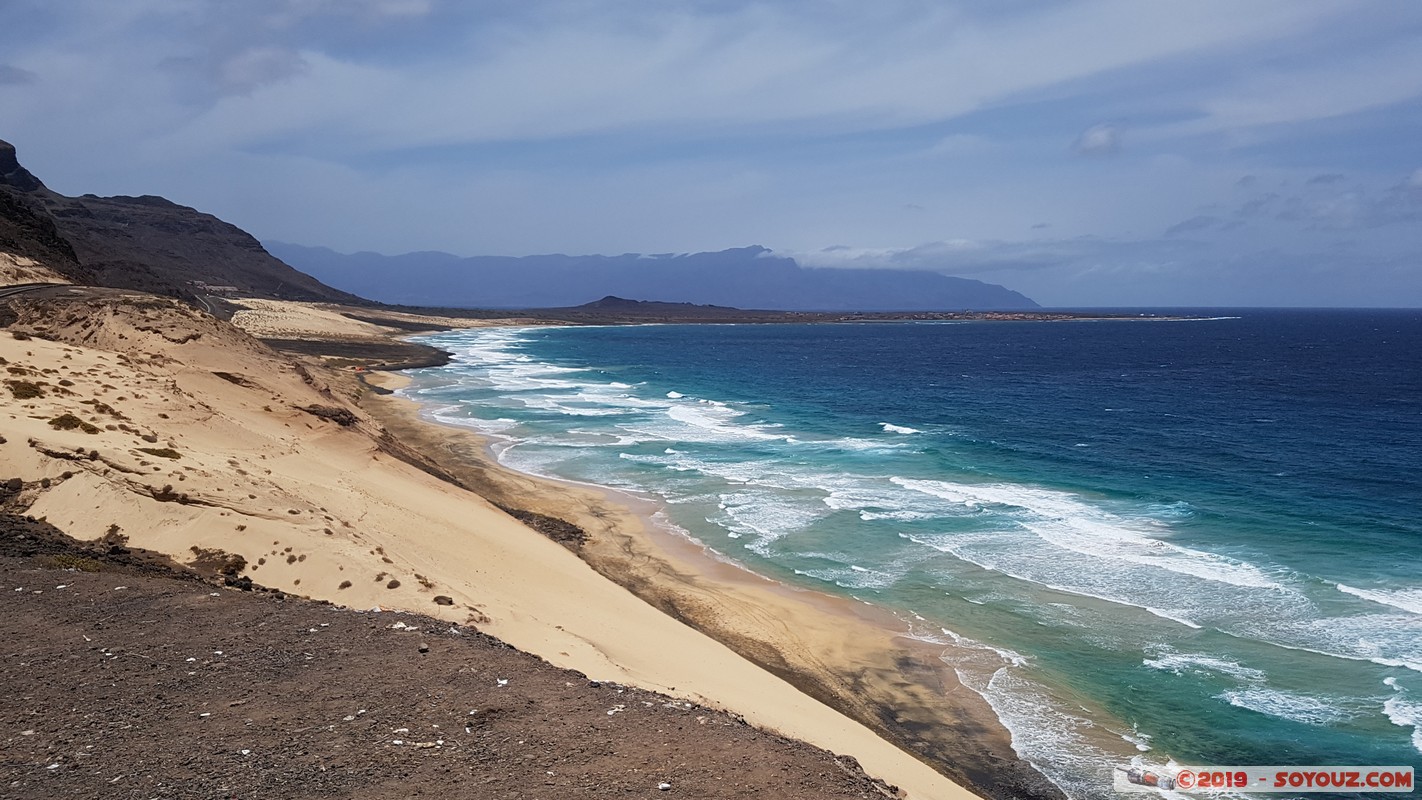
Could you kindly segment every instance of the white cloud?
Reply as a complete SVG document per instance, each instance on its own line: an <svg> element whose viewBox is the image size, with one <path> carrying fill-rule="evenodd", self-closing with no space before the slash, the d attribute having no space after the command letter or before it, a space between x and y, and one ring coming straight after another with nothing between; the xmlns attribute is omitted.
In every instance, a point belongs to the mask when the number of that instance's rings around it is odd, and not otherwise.
<svg viewBox="0 0 1422 800"><path fill-rule="evenodd" d="M1073 151L1079 155L1090 156L1107 156L1116 154L1121 150L1122 130L1117 126L1109 124L1099 124L1087 129L1081 134L1072 145Z"/></svg>
<svg viewBox="0 0 1422 800"><path fill-rule="evenodd" d="M530 3L526 18L500 20L493 29L472 22L462 44L431 51L411 66L387 69L385 79L373 86L362 83L370 70L355 53L325 53L313 42L289 41L276 33L339 14L430 14L430 3L372 0L349 6L320 0L257 3L248 20L228 8L201 5L228 34L206 30L219 56L221 85L254 92L257 102L243 106L254 137L261 120L287 131L283 115L296 98L325 110L312 133L340 127L351 140L376 148L569 136L643 128L698 129L708 125L761 128L789 124L818 131L871 131L945 120L1010 100L1013 96L1197 51L1241 47L1320 24L1339 8L1334 2L1257 2L1245 7L1219 0L1148 6L1126 0L1080 0L1035 13L1011 13L976 20L961 12L897 0L867 11L857 4L818 6L730 5L716 10L642 2L590 6L562 3ZM296 74L298 53L306 62L329 61L292 82L292 91L271 95L254 89ZM354 99L351 83L365 90ZM353 98L335 105L328 98Z"/></svg>

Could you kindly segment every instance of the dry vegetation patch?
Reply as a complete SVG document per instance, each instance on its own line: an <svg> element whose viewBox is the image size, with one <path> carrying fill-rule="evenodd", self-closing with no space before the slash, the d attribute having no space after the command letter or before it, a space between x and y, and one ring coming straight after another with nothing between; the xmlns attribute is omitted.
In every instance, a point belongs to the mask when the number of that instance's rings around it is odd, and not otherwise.
<svg viewBox="0 0 1422 800"><path fill-rule="evenodd" d="M89 434L99 434L99 428L83 420L71 413L64 413L48 421L49 425L57 430L71 430L78 429Z"/></svg>
<svg viewBox="0 0 1422 800"><path fill-rule="evenodd" d="M4 382L16 400L34 399L44 396L43 384L31 381L15 380L7 380Z"/></svg>

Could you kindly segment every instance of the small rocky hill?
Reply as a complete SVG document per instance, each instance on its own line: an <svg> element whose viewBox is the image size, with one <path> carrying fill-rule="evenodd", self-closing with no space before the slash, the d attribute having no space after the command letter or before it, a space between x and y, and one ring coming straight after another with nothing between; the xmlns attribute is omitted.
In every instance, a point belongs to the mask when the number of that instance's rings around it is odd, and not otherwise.
<svg viewBox="0 0 1422 800"><path fill-rule="evenodd" d="M266 298L366 305L364 299L328 286L273 257L248 233L211 215L155 196L70 197L54 192L19 163L14 145L0 140L0 250L40 262L71 281L185 298L210 286L213 293L229 291Z"/></svg>

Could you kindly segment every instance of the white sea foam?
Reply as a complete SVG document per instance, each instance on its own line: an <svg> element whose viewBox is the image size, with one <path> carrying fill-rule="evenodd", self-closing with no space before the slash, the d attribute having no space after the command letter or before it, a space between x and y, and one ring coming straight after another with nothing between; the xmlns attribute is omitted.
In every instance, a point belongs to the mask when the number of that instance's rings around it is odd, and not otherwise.
<svg viewBox="0 0 1422 800"><path fill-rule="evenodd" d="M769 434L753 426L734 424L733 420L737 417L744 416L744 412L731 409L723 405L712 405L708 404L703 406L675 405L664 411L668 417L690 428L713 433L720 438L731 440L767 440L784 439L783 435Z"/></svg>
<svg viewBox="0 0 1422 800"><path fill-rule="evenodd" d="M622 408L608 407L604 405L586 406L580 406L572 405L568 402L559 402L559 399L551 395L526 396L516 398L528 408L551 411L568 416L593 417L618 416L627 414L629 410ZM566 398L572 400L575 398Z"/></svg>
<svg viewBox="0 0 1422 800"><path fill-rule="evenodd" d="M1153 615L1185 626L1196 630L1203 629L1204 626L1182 615L1163 609L1151 606L1139 606Z"/></svg>
<svg viewBox="0 0 1422 800"><path fill-rule="evenodd" d="M1042 689L1011 667L1002 667L985 679L970 670L957 669L958 676L963 685L983 697L1010 735L1012 746L1017 755L1040 772L1072 798L1109 797L1110 793L1101 788L1111 786L1113 765L1121 762L1121 755L1107 752L1092 742L1087 736L1096 726L1087 718L1069 712Z"/></svg>
<svg viewBox="0 0 1422 800"><path fill-rule="evenodd" d="M1385 678L1384 683L1394 690L1394 695L1385 701L1383 709L1385 714L1394 725L1413 728L1411 743L1415 750L1422 754L1422 703L1409 698L1405 689L1399 686L1395 678Z"/></svg>
<svg viewBox="0 0 1422 800"><path fill-rule="evenodd" d="M940 627L941 634L947 638L943 640L933 639L946 644L950 644L962 649L991 652L1008 665L1019 667L1026 667L1029 663L1028 658L1021 654L1011 649L991 645L982 641L963 636L945 627Z"/></svg>
<svg viewBox="0 0 1422 800"><path fill-rule="evenodd" d="M947 505L916 492L906 491L877 477L849 474L837 475L819 474L813 487L827 492L820 502L837 511L856 511L864 521L885 520L908 521L961 517L966 512L960 507Z"/></svg>
<svg viewBox="0 0 1422 800"><path fill-rule="evenodd" d="M629 436L621 436L614 434L585 434L582 438L571 436L543 437L533 437L523 440L528 444L546 447L582 449L589 448L623 448L633 446L644 440Z"/></svg>
<svg viewBox="0 0 1422 800"><path fill-rule="evenodd" d="M769 544L787 535L806 528L827 513L823 508L790 501L783 497L769 492L758 491L721 494L719 506L724 513L724 518L708 520L737 533L754 535L757 539L747 546L754 551L764 554Z"/></svg>
<svg viewBox="0 0 1422 800"><path fill-rule="evenodd" d="M832 567L798 568L793 571L797 574L807 576L848 589L881 589L892 585L896 579L894 575L876 570L850 565L848 569Z"/></svg>
<svg viewBox="0 0 1422 800"><path fill-rule="evenodd" d="M1182 653L1167 649L1158 654L1156 658L1143 660L1144 665L1153 669L1170 672L1180 676L1189 673L1216 673L1228 676L1241 681L1254 683L1266 680L1266 674L1260 670L1244 666L1233 660L1198 653Z"/></svg>
<svg viewBox="0 0 1422 800"><path fill-rule="evenodd" d="M1024 582L1079 596L1137 608L1165 620L1179 623L1198 630L1203 626L1182 612L1164 610L1132 598L1138 595L1159 594L1160 588L1136 575L1126 574L1108 575L1090 571L1093 565L1077 563L1064 557L1044 557L1020 548L1004 547L989 552L976 546L997 543L997 536L990 534L977 534L954 536L932 536L901 532L905 538L949 554L980 567ZM1177 594L1182 604L1188 604L1191 594Z"/></svg>
<svg viewBox="0 0 1422 800"><path fill-rule="evenodd" d="M1147 734L1140 732L1137 726L1133 725L1133 730L1129 733L1121 733L1122 739L1132 745L1140 752L1148 752L1153 748L1150 744L1153 737Z"/></svg>
<svg viewBox="0 0 1422 800"><path fill-rule="evenodd" d="M981 696L987 702L1010 735L1014 751L1072 798L1110 797L1101 787L1111 785L1113 766L1129 759L1123 746L1119 752L1108 752L1097 725L1029 678L1029 659L1012 650L994 647L942 627L940 636L916 630L912 638L954 646L943 653L942 660L954 668L962 685ZM1150 736L1137 730L1113 732L1138 752L1150 750Z"/></svg>
<svg viewBox="0 0 1422 800"><path fill-rule="evenodd" d="M433 413L429 416L437 421L444 424L470 428L486 434L496 434L505 432L517 426L519 422L515 420L504 418L485 419L481 418L460 416L446 413Z"/></svg>
<svg viewBox="0 0 1422 800"><path fill-rule="evenodd" d="M1351 616L1320 616L1315 608L1315 613L1242 619L1230 626L1220 628L1224 632L1267 642L1279 646L1343 659L1363 661L1422 672L1422 636L1415 616L1404 614L1370 614Z"/></svg>
<svg viewBox="0 0 1422 800"><path fill-rule="evenodd" d="M906 435L920 433L920 430L905 426L901 426L886 422L881 422L880 425L883 430L888 433L904 434Z"/></svg>
<svg viewBox="0 0 1422 800"><path fill-rule="evenodd" d="M1422 615L1422 588L1394 589L1360 589L1340 583L1336 587L1338 591L1380 604L1385 605L1415 614Z"/></svg>
<svg viewBox="0 0 1422 800"><path fill-rule="evenodd" d="M940 518L941 514L911 511L892 511L880 512L861 510L858 516L865 521L871 521L888 520L909 522L918 521L923 521Z"/></svg>
<svg viewBox="0 0 1422 800"><path fill-rule="evenodd" d="M1349 720L1356 715L1340 706L1332 699L1262 687L1251 687L1227 691L1217 696L1231 705L1275 717L1311 725L1325 726Z"/></svg>
<svg viewBox="0 0 1422 800"><path fill-rule="evenodd" d="M852 437L843 437L838 439L822 440L811 440L803 443L809 446L819 448L826 448L861 452L882 451L886 452L900 450L905 447L904 443L879 440L875 440Z"/></svg>
<svg viewBox="0 0 1422 800"><path fill-rule="evenodd" d="M674 391L668 391L665 396L672 399L678 399L686 397L684 394Z"/></svg>
<svg viewBox="0 0 1422 800"><path fill-rule="evenodd" d="M1220 555L1178 546L1150 536L1137 527L1149 527L1145 521L1124 519L1068 493L1026 486L1002 484L974 485L894 477L890 479L896 484L973 508L996 506L1018 514L1022 526L1047 542L1061 548L1097 558L1124 561L1237 586L1277 589L1284 587L1269 578L1256 566Z"/></svg>

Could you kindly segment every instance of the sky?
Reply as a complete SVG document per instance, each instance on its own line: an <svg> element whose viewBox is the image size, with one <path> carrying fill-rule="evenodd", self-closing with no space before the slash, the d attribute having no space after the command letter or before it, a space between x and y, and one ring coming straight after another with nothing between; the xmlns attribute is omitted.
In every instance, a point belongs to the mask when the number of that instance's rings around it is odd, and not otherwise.
<svg viewBox="0 0 1422 800"><path fill-rule="evenodd" d="M777 0L0 0L0 137L18 146L21 161L53 189L68 194L157 194L220 216L265 240L387 253L439 250L465 255L669 253L761 245L809 266L920 268L1002 284L1049 306L1422 306L1422 2L1354 0L982 0Z"/></svg>

